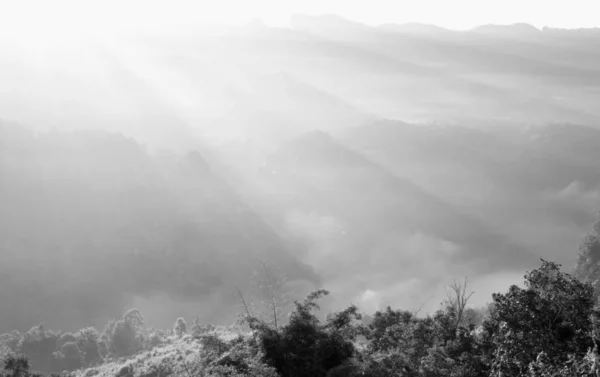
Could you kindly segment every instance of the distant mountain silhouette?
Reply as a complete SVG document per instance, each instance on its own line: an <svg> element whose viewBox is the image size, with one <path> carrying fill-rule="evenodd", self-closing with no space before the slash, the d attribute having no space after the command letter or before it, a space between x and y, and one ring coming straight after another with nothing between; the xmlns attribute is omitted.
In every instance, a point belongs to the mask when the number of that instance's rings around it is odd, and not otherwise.
<svg viewBox="0 0 600 377"><path fill-rule="evenodd" d="M330 31L345 32L362 31L369 28L369 26L356 22L351 21L339 16L330 14L329 15L311 16L296 14L291 16L290 23L293 28L299 30L310 32Z"/></svg>
<svg viewBox="0 0 600 377"><path fill-rule="evenodd" d="M471 29L472 32L481 33L500 35L507 35L514 36L525 35L529 35L533 33L540 33L541 30L532 25L524 23L517 23L510 25L484 25Z"/></svg>
<svg viewBox="0 0 600 377"><path fill-rule="evenodd" d="M407 23L399 24L387 23L378 26L379 29L405 33L428 34L447 33L451 32L451 30L431 24L417 23Z"/></svg>

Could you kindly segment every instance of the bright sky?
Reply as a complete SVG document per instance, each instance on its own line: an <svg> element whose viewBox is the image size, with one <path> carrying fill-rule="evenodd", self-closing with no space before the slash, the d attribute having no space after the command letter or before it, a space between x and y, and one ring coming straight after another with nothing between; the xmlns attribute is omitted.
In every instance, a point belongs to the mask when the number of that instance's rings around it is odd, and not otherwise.
<svg viewBox="0 0 600 377"><path fill-rule="evenodd" d="M72 33L73 29L119 30L125 28L172 27L188 23L231 24L244 24L255 18L260 18L268 25L286 26L290 16L295 13L314 15L325 14L336 14L351 20L374 25L390 22L400 23L409 22L429 23L453 29L465 29L484 24L509 24L519 22L526 22L539 27L547 26L570 28L600 26L597 16L600 1L594 0L376 0L179 0L0 0L0 31L6 33L7 27L32 32L57 32Z"/></svg>

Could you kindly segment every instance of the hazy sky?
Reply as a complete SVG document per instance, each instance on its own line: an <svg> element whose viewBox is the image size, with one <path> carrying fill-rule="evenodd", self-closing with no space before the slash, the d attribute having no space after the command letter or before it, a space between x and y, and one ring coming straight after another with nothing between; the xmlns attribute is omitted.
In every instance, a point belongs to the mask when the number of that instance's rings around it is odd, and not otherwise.
<svg viewBox="0 0 600 377"><path fill-rule="evenodd" d="M32 33L42 31L47 32L70 33L74 29L117 30L129 27L172 27L188 23L244 24L254 18L259 18L269 25L287 25L290 15L297 13L313 15L324 14L336 14L357 21L369 24L416 22L429 23L453 29L466 29L483 24L507 24L519 22L527 22L539 27L547 26L570 28L598 26L597 16L598 0L414 0L208 0L100 0L0 0L0 22L6 27L27 30Z"/></svg>

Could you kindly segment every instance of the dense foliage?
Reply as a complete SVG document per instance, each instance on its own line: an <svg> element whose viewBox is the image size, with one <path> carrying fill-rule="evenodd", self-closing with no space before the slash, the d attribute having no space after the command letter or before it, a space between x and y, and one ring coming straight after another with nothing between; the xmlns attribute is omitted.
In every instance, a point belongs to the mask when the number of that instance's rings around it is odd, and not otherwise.
<svg viewBox="0 0 600 377"><path fill-rule="evenodd" d="M131 309L120 320L110 320L101 333L92 327L83 328L74 333L60 333L46 329L41 325L34 327L24 334L14 332L0 336L0 341L4 348L3 352L8 358L18 354L27 356L27 363L37 370L54 373L95 366L108 360L131 356L143 350L149 350L167 343L168 338L175 334L182 336L185 331L185 322L178 321L179 327L172 331L164 331L152 329L145 329L142 313L135 309Z"/></svg>
<svg viewBox="0 0 600 377"><path fill-rule="evenodd" d="M512 286L506 294L493 294L494 307L485 323L486 331L490 334L495 350L493 369L513 374L524 373L539 354L543 352L545 358L555 364L565 363L571 355L583 356L592 345L592 320L598 315L594 310L594 294L591 285L583 283L570 275L561 273L557 264L544 261L541 268L526 274L526 289Z"/></svg>
<svg viewBox="0 0 600 377"><path fill-rule="evenodd" d="M507 292L494 294L492 303L482 323L476 323L474 309L466 309L466 286L452 285L454 292L436 313L421 318L412 312L388 308L375 313L370 324L366 327L356 307L352 306L342 312L331 314L323 324L314 313L318 307L315 301L329 292L323 290L312 293L302 302L295 303L287 324L276 328L272 323L252 316L246 317L250 327L255 333L258 347L263 353L262 361L275 368L281 377L310 376L397 376L458 377L579 376L595 372L597 355L595 323L600 313L596 310L593 287L560 270L560 265L543 260L541 266L525 275L525 287L511 286Z"/></svg>
<svg viewBox="0 0 600 377"><path fill-rule="evenodd" d="M146 328L143 314L137 309L128 310L120 319L110 320L101 332L92 327L83 328L76 332L56 332L39 325L22 334L17 331L0 335L0 351L5 360L1 377L26 377L40 375L30 369L65 375L77 371L88 377L99 373L99 368L110 363L118 365L105 374L122 376L171 375L218 377L300 377L304 376L327 377L353 376L376 377L399 376L442 377L540 377L600 375L599 335L597 325L600 315L597 299L597 247L600 227L598 222L582 244L574 274L563 272L559 264L543 260L538 268L525 273L523 287L512 285L506 292L492 294L492 301L487 307L478 309L466 306L471 295L467 290L467 280L461 283L454 282L448 286L447 298L436 312L425 316L389 307L365 318L355 305L322 318L318 316L318 301L330 293L325 290L313 291L303 300L287 305L286 294L278 291L280 276L273 273L264 265L266 280L258 282L268 299L259 303L260 310L237 289L244 310L240 324L248 331L241 329L225 331L196 319L190 329L184 318L177 318L171 329L164 331ZM133 358L143 360L157 354L157 349L170 349L173 353L144 372L137 373L133 364L117 364Z"/></svg>
<svg viewBox="0 0 600 377"><path fill-rule="evenodd" d="M6 359L3 376L30 376L29 366L48 373L55 373L100 365L104 362L130 357L141 352L150 352L157 347L193 342L198 343L198 351L187 351L159 368L166 375L173 374L209 376L288 377L314 376L319 377L354 376L379 377L392 376L455 377L523 377L580 376L595 372L598 354L596 323L600 313L595 306L595 294L592 286L561 270L558 264L542 260L541 266L525 275L524 287L511 286L507 292L494 294L492 302L482 321L477 321L477 310L466 307L466 286L453 286L458 295L452 296L432 315L420 316L412 312L387 308L374 314L367 325L356 305L329 315L323 320L317 316L318 301L329 293L320 289L292 305L287 318L276 317L279 310L272 310L273 319L246 312L242 319L250 331L227 337L214 326L201 324L197 319L189 331L184 318L177 318L172 330L160 331L145 328L142 314L133 308L120 319L110 321L101 333L92 328L84 328L75 333L56 333L38 325L22 335L17 332L1 335L3 346L10 351ZM121 368L119 374L135 375L130 364Z"/></svg>

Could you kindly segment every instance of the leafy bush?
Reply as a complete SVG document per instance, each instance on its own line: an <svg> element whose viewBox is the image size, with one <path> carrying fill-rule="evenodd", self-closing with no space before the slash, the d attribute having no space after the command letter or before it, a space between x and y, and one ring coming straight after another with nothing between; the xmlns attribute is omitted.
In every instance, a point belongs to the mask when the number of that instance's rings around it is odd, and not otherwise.
<svg viewBox="0 0 600 377"><path fill-rule="evenodd" d="M52 331L45 329L43 325L34 327L24 334L18 347L19 352L27 355L32 366L36 369L51 372L57 372L61 371L60 364L56 362L55 353L57 345L60 335Z"/></svg>
<svg viewBox="0 0 600 377"><path fill-rule="evenodd" d="M0 356L3 357L7 354L17 351L20 343L22 339L20 332L15 330L10 333L0 335Z"/></svg>
<svg viewBox="0 0 600 377"><path fill-rule="evenodd" d="M493 294L494 305L484 325L494 350L492 369L495 373L501 372L516 375L527 373L530 363L535 362L542 351L552 365L564 365L572 354L581 358L593 345L591 335L593 317L597 315L594 310L594 293L591 285L581 282L572 276L560 271L560 265L542 260L542 266L525 276L525 290L513 285L506 294Z"/></svg>
<svg viewBox="0 0 600 377"><path fill-rule="evenodd" d="M486 352L474 330L474 325L466 321L457 321L457 311L451 306L447 306L430 316L420 318L409 312L387 308L383 311L375 313L367 335L370 342L363 354L363 364L367 374L377 376L393 375L401 371L406 375L411 375L419 372L421 376L454 376L469 377L487 376Z"/></svg>
<svg viewBox="0 0 600 377"><path fill-rule="evenodd" d="M100 337L100 344L99 351L102 356L109 356L117 357L130 356L143 349L144 341L142 332L144 323L142 314L136 309L132 309L125 314L122 319L109 321Z"/></svg>
<svg viewBox="0 0 600 377"><path fill-rule="evenodd" d="M558 365L548 358L545 352L541 352L536 358L536 360L530 363L528 367L528 377L573 377L586 376L590 374L594 374L594 363L595 357L594 353L590 350L582 357L577 357L574 355L569 355L566 361L562 365Z"/></svg>
<svg viewBox="0 0 600 377"><path fill-rule="evenodd" d="M27 357L27 362L38 370L50 373L64 371L68 371L95 364L101 360L98 351L98 335L95 329L91 328L83 329L76 333L57 333L47 330L41 325L32 328L21 337L18 332L3 335L3 341L9 346L11 351L21 353Z"/></svg>
<svg viewBox="0 0 600 377"><path fill-rule="evenodd" d="M30 371L30 365L29 361L27 357L23 355L18 356L12 355L8 355L4 360L4 371L0 373L0 377L41 377L41 374Z"/></svg>
<svg viewBox="0 0 600 377"><path fill-rule="evenodd" d="M80 368L82 365L82 359L80 350L76 342L67 342L61 346L60 350L54 354L59 370L74 370Z"/></svg>
<svg viewBox="0 0 600 377"><path fill-rule="evenodd" d="M75 335L75 341L80 351L82 361L82 365L87 366L91 366L96 364L101 361L99 349L99 335L96 329L92 327L88 327L78 331Z"/></svg>
<svg viewBox="0 0 600 377"><path fill-rule="evenodd" d="M209 324L202 324L199 319L200 318L196 318L194 321L194 325L192 328L192 336L197 338L203 334L212 332L216 330L216 326Z"/></svg>
<svg viewBox="0 0 600 377"><path fill-rule="evenodd" d="M277 373L274 368L266 364L263 360L263 356L251 338L240 335L230 340L226 340L219 336L220 332L214 327L206 326L213 329L208 331L197 333L194 338L185 335L181 341L188 343L195 340L200 344L200 350L191 361L187 356L194 354L189 350L185 352L178 350L178 356L172 370L179 370L179 374L184 376L229 377L278 377Z"/></svg>
<svg viewBox="0 0 600 377"><path fill-rule="evenodd" d="M319 290L308 295L303 302L296 301L290 316L288 324L275 328L267 322L262 321L255 317L248 317L247 320L252 330L258 333L260 349L264 354L263 358L265 362L275 368L282 377L311 376L325 376L331 371L350 361L354 355L356 350L352 341L360 331L354 327L356 321L360 320L360 315L354 306L345 311L330 316L325 324L321 323L312 311L319 308L315 301L329 293L324 290Z"/></svg>
<svg viewBox="0 0 600 377"><path fill-rule="evenodd" d="M146 332L146 333L143 337L144 343L143 348L146 350L150 350L156 347L166 344L168 340L168 335L169 337L168 331L158 330L153 328Z"/></svg>

